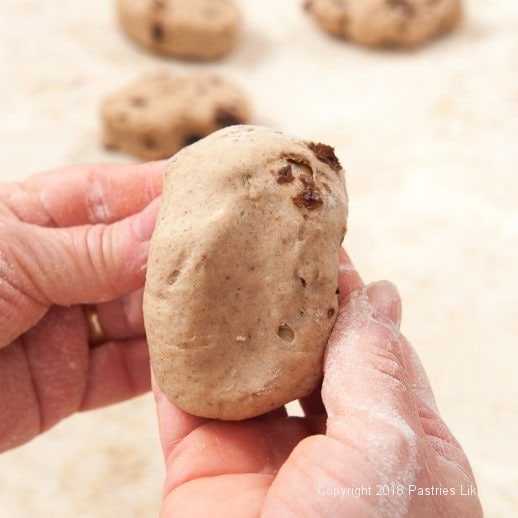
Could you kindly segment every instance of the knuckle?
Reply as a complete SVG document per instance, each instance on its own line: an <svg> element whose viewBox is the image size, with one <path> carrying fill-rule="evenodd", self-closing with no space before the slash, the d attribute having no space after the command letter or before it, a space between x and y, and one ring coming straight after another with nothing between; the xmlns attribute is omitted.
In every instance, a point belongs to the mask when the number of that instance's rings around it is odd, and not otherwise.
<svg viewBox="0 0 518 518"><path fill-rule="evenodd" d="M87 180L86 205L88 209L88 218L91 223L105 223L109 222L111 217L109 207L106 191L106 187L101 180L103 176L99 172L98 168L94 166L87 172Z"/></svg>
<svg viewBox="0 0 518 518"><path fill-rule="evenodd" d="M403 432L400 427L393 423L383 422L378 430L379 436L382 441L384 450L393 454L395 458L402 459L409 458L413 445L413 441L414 433L408 428L407 433Z"/></svg>
<svg viewBox="0 0 518 518"><path fill-rule="evenodd" d="M102 224L87 227L84 236L84 240L85 258L87 262L87 268L92 272L93 276L99 280L101 286L104 286L106 290L105 296L109 298L115 291L115 287L117 280L111 275L112 269L110 266L113 262L113 237L109 226Z"/></svg>
<svg viewBox="0 0 518 518"><path fill-rule="evenodd" d="M409 389L407 372L398 355L391 351L379 346L372 346L369 350L367 356L367 360L374 371L387 378L392 381L395 387L408 391Z"/></svg>
<svg viewBox="0 0 518 518"><path fill-rule="evenodd" d="M301 440L293 450L290 456L294 465L304 467L309 462L317 464L321 461L323 453L327 451L330 445L329 438L321 434L307 436Z"/></svg>

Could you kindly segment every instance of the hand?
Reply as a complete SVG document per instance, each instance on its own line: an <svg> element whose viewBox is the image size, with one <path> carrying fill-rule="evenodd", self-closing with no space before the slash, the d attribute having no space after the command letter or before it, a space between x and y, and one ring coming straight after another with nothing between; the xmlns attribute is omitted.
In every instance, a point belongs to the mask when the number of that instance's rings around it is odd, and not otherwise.
<svg viewBox="0 0 518 518"><path fill-rule="evenodd" d="M154 387L162 445L167 469L162 517L285 517L348 516L398 517L403 516L472 518L482 515L478 496L460 496L461 484L467 492L475 483L467 458L439 415L426 375L414 351L399 331L401 307L397 290L390 284L382 281L365 287L344 253L340 273L341 308L325 356L323 388L301 402L306 416L302 418L287 417L284 408L261 417L241 422L221 422L187 415L169 403L158 388ZM418 496L418 489L431 490L440 486L455 489L456 495ZM334 497L330 493L363 487L370 495ZM377 496L378 486L394 488L395 495Z"/></svg>
<svg viewBox="0 0 518 518"><path fill-rule="evenodd" d="M132 397L150 388L149 364L141 308L141 303L149 241L155 223L165 162L136 166L82 166L36 175L23 183L0 186L0 451L19 445L76 411L94 408ZM88 313L96 312L104 333L103 342L93 346L89 341Z"/></svg>

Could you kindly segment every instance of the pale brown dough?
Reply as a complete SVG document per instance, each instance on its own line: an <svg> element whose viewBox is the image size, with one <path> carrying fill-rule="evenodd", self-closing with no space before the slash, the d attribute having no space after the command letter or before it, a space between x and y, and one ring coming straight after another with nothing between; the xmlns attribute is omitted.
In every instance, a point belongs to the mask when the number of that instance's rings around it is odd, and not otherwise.
<svg viewBox="0 0 518 518"><path fill-rule="evenodd" d="M461 0L308 0L305 4L306 9L326 31L334 35L366 46L377 47L413 47L444 33L451 31L459 22L461 15Z"/></svg>
<svg viewBox="0 0 518 518"><path fill-rule="evenodd" d="M250 114L248 100L240 88L231 82L211 73L197 72L185 75L177 75L160 74L144 77L135 83L112 94L103 101L101 112L103 124L103 144L109 149L120 150L147 160L169 158L180 149L223 127L248 122Z"/></svg>
<svg viewBox="0 0 518 518"><path fill-rule="evenodd" d="M222 57L235 47L242 19L240 10L234 0L117 0L118 14L121 26L127 35L146 49L154 53L179 58L202 60L210 60Z"/></svg>
<svg viewBox="0 0 518 518"><path fill-rule="evenodd" d="M161 211L151 244L144 300L145 323L153 370L158 383L170 401L185 411L195 415L228 420L239 420L259 415L310 393L321 379L323 353L337 314L338 251L346 230L347 202L343 169L330 146L303 141L266 128L249 126L235 126L217 132L180 152L172 159L166 174Z"/></svg>

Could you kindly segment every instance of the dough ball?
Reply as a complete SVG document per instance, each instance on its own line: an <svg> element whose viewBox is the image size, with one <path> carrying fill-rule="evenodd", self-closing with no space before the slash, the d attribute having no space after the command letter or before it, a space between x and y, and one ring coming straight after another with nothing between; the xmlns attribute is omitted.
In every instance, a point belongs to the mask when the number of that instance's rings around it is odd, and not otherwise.
<svg viewBox="0 0 518 518"><path fill-rule="evenodd" d="M235 126L217 132L180 152L172 159L166 175L161 210L151 244L144 300L144 316L153 370L158 384L171 402L190 414L227 420L239 420L259 415L312 392L321 379L323 354L337 314L338 251L346 230L347 200L343 170L331 147L297 139L267 128L248 126Z"/></svg>
<svg viewBox="0 0 518 518"><path fill-rule="evenodd" d="M131 85L109 96L103 103L101 112L103 123L103 142L108 149L117 149L147 160L169 158L181 148L194 142L223 127L244 123L249 120L249 107L247 98L240 88L216 75L198 72L183 76L157 75L146 77Z"/></svg>
<svg viewBox="0 0 518 518"><path fill-rule="evenodd" d="M118 14L121 25L128 36L148 50L158 54L180 58L204 60L216 59L226 54L233 49L236 43L241 23L241 14L234 0L117 0Z"/></svg>
<svg viewBox="0 0 518 518"><path fill-rule="evenodd" d="M356 42L363 45L374 47L412 47L453 29L458 23L461 17L461 0L310 0L305 4L306 8L323 28L333 35Z"/></svg>

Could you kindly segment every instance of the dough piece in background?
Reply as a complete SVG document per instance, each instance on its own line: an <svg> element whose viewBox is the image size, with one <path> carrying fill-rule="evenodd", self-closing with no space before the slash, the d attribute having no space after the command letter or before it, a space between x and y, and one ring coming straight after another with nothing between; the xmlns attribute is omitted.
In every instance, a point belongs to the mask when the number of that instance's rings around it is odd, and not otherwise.
<svg viewBox="0 0 518 518"><path fill-rule="evenodd" d="M251 126L235 126L217 132L178 153L171 161L166 175L160 215L151 243L144 300L144 316L153 370L158 384L171 402L190 414L226 420L239 420L259 415L312 392L321 380L323 354L337 315L338 251L346 231L347 203L344 172L331 147L304 141L267 128Z"/></svg>
<svg viewBox="0 0 518 518"><path fill-rule="evenodd" d="M187 75L175 76L164 74L148 76L129 86L110 95L102 104L101 113L103 125L103 143L109 149L120 150L146 160L151 160L168 158L182 148L198 140L223 127L248 122L250 115L248 100L240 88L231 82L211 73L197 72Z"/></svg>
<svg viewBox="0 0 518 518"><path fill-rule="evenodd" d="M452 30L460 22L462 11L461 0L308 0L305 4L306 9L324 29L333 35L370 47L413 47Z"/></svg>
<svg viewBox="0 0 518 518"><path fill-rule="evenodd" d="M117 0L118 18L123 29L129 37L151 52L162 55L184 59L211 60L219 58L230 52L236 45L242 20L241 12L234 0Z"/></svg>

